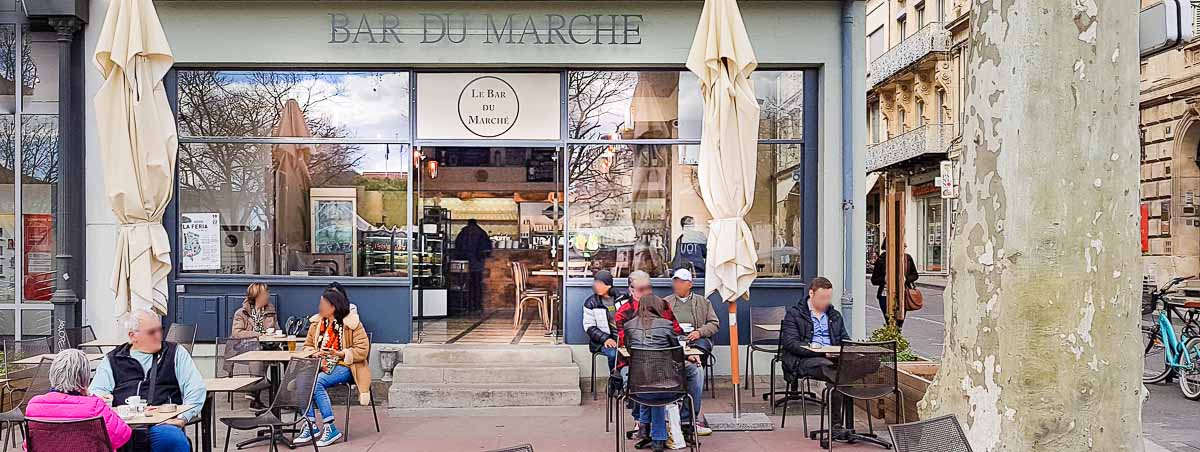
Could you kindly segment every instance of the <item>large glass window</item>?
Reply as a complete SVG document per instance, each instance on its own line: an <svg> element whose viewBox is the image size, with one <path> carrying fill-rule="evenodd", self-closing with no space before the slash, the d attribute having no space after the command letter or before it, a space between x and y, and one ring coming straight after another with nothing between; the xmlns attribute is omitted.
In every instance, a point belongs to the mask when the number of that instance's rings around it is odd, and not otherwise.
<svg viewBox="0 0 1200 452"><path fill-rule="evenodd" d="M179 71L180 126L184 134L179 157L180 268L185 273L251 274L262 275L403 277L408 275L408 178L412 159L409 146L408 73L381 72L271 72Z"/></svg>
<svg viewBox="0 0 1200 452"><path fill-rule="evenodd" d="M700 194L697 166L703 105L697 79L688 72L570 72L569 80L570 127L568 165L568 256L576 266L587 266L591 271L610 270L620 278L637 269L658 277L667 277L674 268L689 268L702 276L704 272L710 216ZM760 256L758 267L761 277L799 276L802 195L797 175L803 159L804 72L762 71L753 74L758 101L762 108L757 183L754 202L747 218Z"/></svg>

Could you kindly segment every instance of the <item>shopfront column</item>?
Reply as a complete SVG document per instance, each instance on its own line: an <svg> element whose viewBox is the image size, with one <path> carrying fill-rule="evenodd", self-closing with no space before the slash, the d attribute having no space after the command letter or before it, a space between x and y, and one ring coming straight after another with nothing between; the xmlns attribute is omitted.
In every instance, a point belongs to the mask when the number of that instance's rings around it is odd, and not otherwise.
<svg viewBox="0 0 1200 452"><path fill-rule="evenodd" d="M73 176L81 174L82 154L80 147L82 140L78 139L78 128L69 126L77 116L76 96L72 89L77 69L73 59L75 38L84 25L78 17L53 17L49 21L57 36L59 63L59 95L58 110L60 125L58 129L59 153L56 197L55 226L56 259L58 272L55 291L50 300L54 304L53 327L56 345L61 349L68 347L66 329L80 326L80 308L78 295L74 288L78 281L83 281L82 274L75 274L76 263L74 258L77 244L73 237L82 226L75 224L77 201L82 198L80 178Z"/></svg>

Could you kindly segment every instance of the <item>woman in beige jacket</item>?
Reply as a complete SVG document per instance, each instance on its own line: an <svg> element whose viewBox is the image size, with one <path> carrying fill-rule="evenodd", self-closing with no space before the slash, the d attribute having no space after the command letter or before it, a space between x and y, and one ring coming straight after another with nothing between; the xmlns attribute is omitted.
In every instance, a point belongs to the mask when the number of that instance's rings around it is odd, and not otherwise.
<svg viewBox="0 0 1200 452"><path fill-rule="evenodd" d="M317 315L310 317L310 326L303 350L313 350L321 362L313 397L315 409L310 407L307 426L293 442L294 446L316 441L318 447L324 447L334 443L343 436L336 426L327 388L338 385L353 382L359 390L360 405L370 404L371 376L367 360L369 352L369 337L361 322L356 308L350 304L344 293L336 290L326 290L321 297ZM321 415L320 422L316 418L317 409Z"/></svg>
<svg viewBox="0 0 1200 452"><path fill-rule="evenodd" d="M243 338L258 337L270 330L278 329L278 318L276 308L270 302L270 292L268 286L264 283L255 282L248 286L246 296L242 307L235 311L232 321L232 338Z"/></svg>

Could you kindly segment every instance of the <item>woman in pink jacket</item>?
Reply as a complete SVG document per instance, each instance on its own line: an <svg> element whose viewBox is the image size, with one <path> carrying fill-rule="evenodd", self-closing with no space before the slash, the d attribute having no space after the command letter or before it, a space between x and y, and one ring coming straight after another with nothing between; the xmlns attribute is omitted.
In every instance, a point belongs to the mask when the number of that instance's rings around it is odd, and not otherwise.
<svg viewBox="0 0 1200 452"><path fill-rule="evenodd" d="M75 349L69 349L58 353L51 366L49 377L51 392L33 397L27 404L25 416L31 419L61 421L85 419L96 417L103 417L113 449L119 449L131 439L131 429L109 405L107 401L99 397L91 396L88 392L91 376L89 361L85 353Z"/></svg>

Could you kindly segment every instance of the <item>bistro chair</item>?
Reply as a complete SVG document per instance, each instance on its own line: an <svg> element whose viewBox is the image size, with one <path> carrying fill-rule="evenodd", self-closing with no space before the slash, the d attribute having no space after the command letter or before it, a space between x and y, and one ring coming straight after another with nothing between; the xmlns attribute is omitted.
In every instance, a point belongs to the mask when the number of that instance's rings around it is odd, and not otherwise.
<svg viewBox="0 0 1200 452"><path fill-rule="evenodd" d="M787 385L787 389L782 398L777 399L774 404L783 404L783 410L780 428L782 429L786 428L786 421L788 413L788 409L791 402L798 401L801 403L801 410L803 430L806 437L809 433L807 418L808 412L807 407L809 403L813 403L824 410L825 400L820 399L811 387L813 378L808 376L794 375L784 369L784 378Z"/></svg>
<svg viewBox="0 0 1200 452"><path fill-rule="evenodd" d="M356 391L355 392L356 384L352 378L351 380L343 384L347 387L346 408L346 413L345 417L342 442L348 441L349 431L351 406L357 402ZM378 420L376 404L373 395L373 388L368 388L370 399L370 403L377 432L381 432L380 424ZM367 355L369 359L371 349L371 344L373 341L373 333L368 333L368 351Z"/></svg>
<svg viewBox="0 0 1200 452"><path fill-rule="evenodd" d="M196 326L193 324L185 324L171 323L166 333L165 340L175 343L180 346L184 347L187 351L189 355L193 355L193 351L196 334Z"/></svg>
<svg viewBox="0 0 1200 452"><path fill-rule="evenodd" d="M929 451L946 452L973 452L958 420L954 415L946 415L940 417L911 423L892 425L888 427L897 452L925 452Z"/></svg>
<svg viewBox="0 0 1200 452"><path fill-rule="evenodd" d="M92 327L88 325L83 327L71 328L65 328L65 334L67 347L77 349L89 354L99 354L103 353L100 347L81 347L81 344L96 340L97 338Z"/></svg>
<svg viewBox="0 0 1200 452"><path fill-rule="evenodd" d="M86 419L63 421L28 419L26 423L26 447L28 452L59 452L63 451L80 452L113 452L111 441L108 434L103 417L94 417Z"/></svg>
<svg viewBox="0 0 1200 452"><path fill-rule="evenodd" d="M701 356L703 367L705 380L705 384L708 388L711 396L715 400L717 397L717 386L715 383L715 376L714 372L715 366L715 358L711 352L707 352Z"/></svg>
<svg viewBox="0 0 1200 452"><path fill-rule="evenodd" d="M780 325L786 316L786 307L781 306L771 307L754 307L747 304L751 320L750 331L750 342L747 346L747 357L746 368L747 382L743 384L751 390L751 397L755 397L755 369L753 356L756 352L767 353L773 356L771 363L771 392L764 395L764 400L774 396L774 383L775 367L777 363L781 362L780 331L767 331L753 326L756 325Z"/></svg>
<svg viewBox="0 0 1200 452"><path fill-rule="evenodd" d="M601 350L600 349L591 352L591 365L590 386L591 394L592 392L593 401L597 400L596 383L596 362L599 357L603 356Z"/></svg>
<svg viewBox="0 0 1200 452"><path fill-rule="evenodd" d="M898 386L897 355L897 341L877 342L865 342L843 341L838 355L836 377L833 383L826 385L823 396L827 409L822 411L821 420L821 429L809 433L810 437L820 437L823 445L832 451L834 441L830 441L833 419L833 397L835 392L841 395L844 401L843 405L851 405L857 400L864 400L867 406L868 434L856 434L856 440L873 443L890 449L893 445L874 433L872 417L870 413L870 402L895 395L896 399L896 409L901 422L905 422L903 411L903 395ZM829 415L830 426L826 430L825 415Z"/></svg>
<svg viewBox="0 0 1200 452"><path fill-rule="evenodd" d="M523 312L527 303L531 301L535 302L538 307L538 312L544 327L547 324L545 315L549 301L550 292L544 289L526 287L527 276L523 269L523 265L519 262L510 262L510 269L512 273L515 285L516 310L515 309L513 326L514 330L520 328Z"/></svg>
<svg viewBox="0 0 1200 452"><path fill-rule="evenodd" d="M49 372L52 362L44 359L40 363L31 367L27 370L32 371L32 376L22 380L23 384L17 383L20 387L14 388L12 392L22 392L21 401L13 406L9 411L0 414L0 428L4 428L3 451L7 451L11 441L13 448L17 447L14 430L18 430L24 436L22 427L26 420L23 410L29 400L36 396L46 394L51 390L48 378Z"/></svg>
<svg viewBox="0 0 1200 452"><path fill-rule="evenodd" d="M254 412L254 416L232 417L224 417L219 420L227 426L227 431L224 450L228 451L229 443L232 430L246 431L269 428L272 439L285 427L294 427L306 419L306 413L311 405L317 376L321 361L316 358L292 358L287 365L278 389L269 408ZM281 420L285 411L290 412L294 415L292 422ZM276 441L271 440L269 451L278 452ZM313 449L319 452L316 441L312 441ZM280 412L280 416L276 417L275 410Z"/></svg>
<svg viewBox="0 0 1200 452"><path fill-rule="evenodd" d="M694 426L696 421L695 402L688 393L685 354L682 346L658 349L629 347L628 370L628 380L626 389L620 400L630 400L644 407L665 407L683 401L686 407L691 413L690 419L693 425L689 449L694 451L698 442ZM616 433L618 451L624 450L626 445L622 437L624 430L624 416L619 413L616 415L618 427Z"/></svg>
<svg viewBox="0 0 1200 452"><path fill-rule="evenodd" d="M265 367L256 373L254 368L256 364L262 367L262 363L234 362L228 360L243 353L253 351L262 350L262 344L256 336L247 338L226 338L217 340L217 347L220 349L214 360L214 376L219 378L223 377L244 376L257 376L264 377L259 384L253 385L239 392L252 393L260 391L270 385L265 378ZM228 393L230 409L233 409L233 392Z"/></svg>
<svg viewBox="0 0 1200 452"><path fill-rule="evenodd" d="M36 339L22 340L6 340L0 341L4 354L4 377L8 379L0 392L0 405L4 405L4 400L11 400L16 388L24 388L23 381L35 377L38 365L20 365L14 363L29 357L53 353L52 348L51 338L45 337Z"/></svg>

